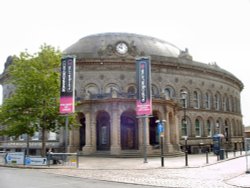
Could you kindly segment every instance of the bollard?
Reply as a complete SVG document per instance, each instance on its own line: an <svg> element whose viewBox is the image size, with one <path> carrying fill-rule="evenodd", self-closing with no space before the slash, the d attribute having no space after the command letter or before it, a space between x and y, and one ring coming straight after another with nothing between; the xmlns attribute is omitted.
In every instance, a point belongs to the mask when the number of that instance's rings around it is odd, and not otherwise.
<svg viewBox="0 0 250 188"><path fill-rule="evenodd" d="M226 158L228 158L228 150L225 150Z"/></svg>
<svg viewBox="0 0 250 188"><path fill-rule="evenodd" d="M51 154L49 151L47 158L48 167L50 167Z"/></svg>
<svg viewBox="0 0 250 188"><path fill-rule="evenodd" d="M76 162L77 164L76 165L78 169L79 167L79 155L77 151L76 158Z"/></svg>
<svg viewBox="0 0 250 188"><path fill-rule="evenodd" d="M185 166L188 166L188 151L186 149L185 154Z"/></svg>
<svg viewBox="0 0 250 188"><path fill-rule="evenodd" d="M206 151L206 164L210 163L209 162L208 155L208 151Z"/></svg>
<svg viewBox="0 0 250 188"><path fill-rule="evenodd" d="M236 157L236 150L234 150L234 157Z"/></svg>
<svg viewBox="0 0 250 188"><path fill-rule="evenodd" d="M164 167L164 150L163 146L164 148L163 143L163 135L162 137L161 135L160 140L161 144L160 142L161 148L161 166Z"/></svg>

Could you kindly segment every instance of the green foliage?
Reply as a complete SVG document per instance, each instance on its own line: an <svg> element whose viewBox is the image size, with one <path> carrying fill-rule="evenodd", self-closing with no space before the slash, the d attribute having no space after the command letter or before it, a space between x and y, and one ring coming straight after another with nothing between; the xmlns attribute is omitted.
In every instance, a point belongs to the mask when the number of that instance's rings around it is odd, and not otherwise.
<svg viewBox="0 0 250 188"><path fill-rule="evenodd" d="M13 84L15 86L15 90L14 94L3 102L0 111L0 124L6 126L0 133L11 136L18 136L22 134L26 134L33 135L34 131L45 130L52 131L56 131L60 126L64 125L65 119L59 114L60 70L61 52L45 44L41 46L39 53L30 54L26 51L21 53L19 57L15 57L12 65L9 66L7 72L9 80L8 79L9 84ZM75 118L73 117L70 122L73 122Z"/></svg>

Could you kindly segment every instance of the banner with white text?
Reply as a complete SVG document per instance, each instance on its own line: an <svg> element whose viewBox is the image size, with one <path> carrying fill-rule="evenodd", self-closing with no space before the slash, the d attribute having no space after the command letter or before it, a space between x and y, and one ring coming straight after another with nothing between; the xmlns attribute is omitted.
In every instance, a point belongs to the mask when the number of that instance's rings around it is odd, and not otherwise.
<svg viewBox="0 0 250 188"><path fill-rule="evenodd" d="M152 107L151 88L151 63L150 58L146 57L141 57L136 59L136 73L137 91L136 110L136 112L138 116L147 115L151 115L152 113Z"/></svg>
<svg viewBox="0 0 250 188"><path fill-rule="evenodd" d="M74 113L75 107L75 96L75 59L76 58L68 56L61 59L61 78L60 105L60 112L61 114L65 114Z"/></svg>

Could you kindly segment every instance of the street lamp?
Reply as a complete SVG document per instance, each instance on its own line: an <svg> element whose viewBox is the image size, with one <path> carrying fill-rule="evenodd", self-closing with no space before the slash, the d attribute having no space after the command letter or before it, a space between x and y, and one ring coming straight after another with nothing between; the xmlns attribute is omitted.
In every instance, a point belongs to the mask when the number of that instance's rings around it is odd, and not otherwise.
<svg viewBox="0 0 250 188"><path fill-rule="evenodd" d="M186 106L187 93L188 95L187 91L183 90L182 92L181 90L181 99L183 103L184 119L183 117L182 124L185 124L186 133L185 137L184 135L183 137L185 141L185 166L188 166L188 156L187 141L188 137L187 126L186 114L186 110L187 104Z"/></svg>
<svg viewBox="0 0 250 188"><path fill-rule="evenodd" d="M187 144L188 136L183 136L183 137L185 141L185 166L188 166L188 153Z"/></svg>
<svg viewBox="0 0 250 188"><path fill-rule="evenodd" d="M161 166L164 167L164 149L163 147L165 146L163 146L164 130L164 122L166 122L166 120L156 120L158 132L159 133L160 141L161 157Z"/></svg>
<svg viewBox="0 0 250 188"><path fill-rule="evenodd" d="M183 123L187 124L186 116L186 112L187 104L186 106L187 93L188 95L187 91L183 90L182 92L181 90L181 99L183 103L183 107L182 105L184 113L184 119L183 117L184 122Z"/></svg>

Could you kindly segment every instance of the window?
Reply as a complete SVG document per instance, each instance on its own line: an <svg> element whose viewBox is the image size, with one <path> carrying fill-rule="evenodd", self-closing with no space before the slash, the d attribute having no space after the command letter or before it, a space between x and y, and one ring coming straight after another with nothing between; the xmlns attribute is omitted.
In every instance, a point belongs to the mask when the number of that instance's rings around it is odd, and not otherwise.
<svg viewBox="0 0 250 188"><path fill-rule="evenodd" d="M56 140L56 136L58 135L54 132L49 132L48 139L49 140Z"/></svg>
<svg viewBox="0 0 250 188"><path fill-rule="evenodd" d="M19 140L22 141L27 137L25 136L27 135L23 134L19 136Z"/></svg>
<svg viewBox="0 0 250 188"><path fill-rule="evenodd" d="M199 109L200 107L200 100L199 102L200 98L199 100L199 95L197 91L194 91L194 108L195 108Z"/></svg>
<svg viewBox="0 0 250 188"><path fill-rule="evenodd" d="M152 96L153 96L157 97L159 94L158 88L154 85L151 85Z"/></svg>
<svg viewBox="0 0 250 188"><path fill-rule="evenodd" d="M136 90L134 86L129 86L127 92L128 92L128 96L129 98L133 98L135 96L136 92Z"/></svg>
<svg viewBox="0 0 250 188"><path fill-rule="evenodd" d="M212 136L212 131L211 124L210 120L207 120L207 136L210 137Z"/></svg>
<svg viewBox="0 0 250 188"><path fill-rule="evenodd" d="M184 136L188 136L187 133L187 121L183 119L182 122L181 131L181 135Z"/></svg>
<svg viewBox="0 0 250 188"><path fill-rule="evenodd" d="M216 110L220 110L220 98L219 94L215 94L215 108Z"/></svg>
<svg viewBox="0 0 250 188"><path fill-rule="evenodd" d="M205 95L205 107L206 109L210 109L211 107L211 100L210 95L211 94L207 93Z"/></svg>
<svg viewBox="0 0 250 188"><path fill-rule="evenodd" d="M128 91L129 94L135 94L136 90L135 92L135 87L133 86L129 86Z"/></svg>
<svg viewBox="0 0 250 188"><path fill-rule="evenodd" d="M174 94L174 90L171 86L167 86L164 90L164 94L166 99L168 100L173 98Z"/></svg>
<svg viewBox="0 0 250 188"><path fill-rule="evenodd" d="M166 99L170 99L171 97L171 92L169 88L166 88L164 91L165 97Z"/></svg>
<svg viewBox="0 0 250 188"><path fill-rule="evenodd" d="M198 137L202 136L201 135L200 122L197 118L195 121L195 135Z"/></svg>
<svg viewBox="0 0 250 188"><path fill-rule="evenodd" d="M39 132L35 132L33 136L32 135L32 140L39 140Z"/></svg>

